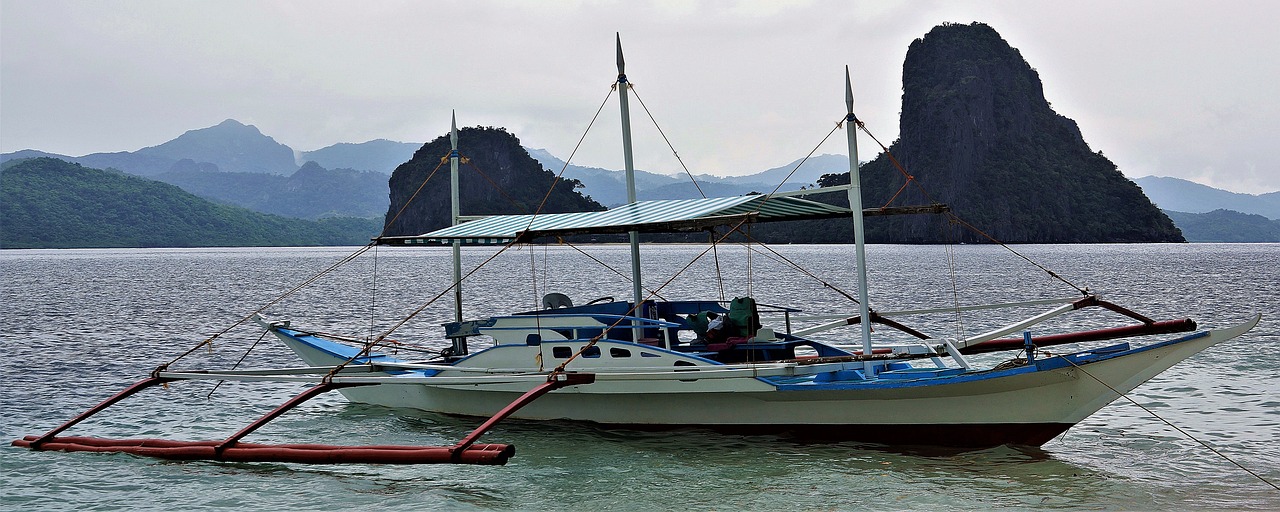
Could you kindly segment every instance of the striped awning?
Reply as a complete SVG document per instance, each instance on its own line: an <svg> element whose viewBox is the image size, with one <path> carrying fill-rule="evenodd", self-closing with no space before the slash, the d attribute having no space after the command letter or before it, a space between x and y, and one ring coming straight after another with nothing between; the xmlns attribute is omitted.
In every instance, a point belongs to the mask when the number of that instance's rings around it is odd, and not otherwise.
<svg viewBox="0 0 1280 512"><path fill-rule="evenodd" d="M674 232L695 231L718 225L732 225L741 222L760 222L840 217L852 215L851 209L794 197L770 197L763 194L731 197L697 199L640 201L604 211L531 215L502 215L483 218L416 236L404 237L385 237L382 241L388 243L420 244L425 243L448 243L456 240L468 243L507 243L513 240L528 241L541 237L586 234L617 234L631 231L646 232Z"/></svg>

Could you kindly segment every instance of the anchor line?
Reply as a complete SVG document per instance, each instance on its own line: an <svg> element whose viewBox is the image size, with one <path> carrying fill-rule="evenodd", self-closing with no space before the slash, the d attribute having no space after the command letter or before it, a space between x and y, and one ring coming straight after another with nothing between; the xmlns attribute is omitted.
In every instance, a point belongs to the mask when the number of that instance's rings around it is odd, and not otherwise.
<svg viewBox="0 0 1280 512"><path fill-rule="evenodd" d="M271 331L265 328L260 336L244 353L237 362L230 369L235 370L263 340ZM210 399L225 381L219 380L209 392L206 396L206 399Z"/></svg>
<svg viewBox="0 0 1280 512"><path fill-rule="evenodd" d="M1134 400L1125 393L1119 391L1070 359L1062 355L1057 356L1070 364L1109 389L1173 429L1195 442L1276 490L1280 492L1280 487L1266 478L1253 471L1196 437Z"/></svg>

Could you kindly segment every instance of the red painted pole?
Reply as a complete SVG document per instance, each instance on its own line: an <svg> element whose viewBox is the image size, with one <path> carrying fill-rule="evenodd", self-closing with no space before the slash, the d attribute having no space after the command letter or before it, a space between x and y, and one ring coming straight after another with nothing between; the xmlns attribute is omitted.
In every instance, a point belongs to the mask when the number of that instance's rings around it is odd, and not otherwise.
<svg viewBox="0 0 1280 512"><path fill-rule="evenodd" d="M1031 340L1038 347L1050 346L1062 344L1113 339L1149 335L1194 331L1198 327L1193 320L1183 319L1122 327L1036 337ZM1007 350L1023 349L1025 342L1023 338L992 340L976 344L960 349L963 354L975 354Z"/></svg>
<svg viewBox="0 0 1280 512"><path fill-rule="evenodd" d="M459 456L481 436L489 431L501 421L531 402L553 390L572 385L589 384L595 381L595 374L571 373L560 373L552 375L548 381L536 386L496 413L463 439L451 449L455 457Z"/></svg>
<svg viewBox="0 0 1280 512"><path fill-rule="evenodd" d="M160 377L150 377L132 385L77 416L58 427L31 441L21 440L15 440L11 445L18 446L19 441L24 441L23 445L33 449L40 449L41 445L47 442L63 431L116 403L151 386L174 380Z"/></svg>

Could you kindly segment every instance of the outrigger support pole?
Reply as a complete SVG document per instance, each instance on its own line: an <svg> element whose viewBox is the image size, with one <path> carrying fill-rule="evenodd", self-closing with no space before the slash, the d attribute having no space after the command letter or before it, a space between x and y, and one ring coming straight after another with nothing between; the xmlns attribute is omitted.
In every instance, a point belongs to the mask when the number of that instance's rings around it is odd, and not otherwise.
<svg viewBox="0 0 1280 512"><path fill-rule="evenodd" d="M456 445L449 449L455 461L475 443L478 438L489 431L501 421L531 402L553 390L572 385L592 384L595 380L595 375L587 373L553 373L546 382L540 384L524 394L493 415L476 429L465 437Z"/></svg>
<svg viewBox="0 0 1280 512"><path fill-rule="evenodd" d="M176 379L153 376L138 382L123 390L56 428L33 440L28 440L23 444L19 444L20 440L13 441L12 446L25 446L29 448L38 450L44 444L53 439L58 434L118 402L151 386L172 381Z"/></svg>
<svg viewBox="0 0 1280 512"><path fill-rule="evenodd" d="M325 381L308 389L277 407L226 439L214 447L215 454L221 455L227 448L236 444L244 437L298 405L320 394L340 388L357 386L369 384L337 384Z"/></svg>

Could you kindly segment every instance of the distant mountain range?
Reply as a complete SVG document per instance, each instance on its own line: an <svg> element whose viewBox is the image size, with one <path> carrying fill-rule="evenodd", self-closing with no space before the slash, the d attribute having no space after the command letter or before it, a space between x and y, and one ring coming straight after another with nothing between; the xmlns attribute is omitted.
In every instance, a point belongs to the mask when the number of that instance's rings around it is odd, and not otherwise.
<svg viewBox="0 0 1280 512"><path fill-rule="evenodd" d="M312 151L298 152L276 141L254 127L230 119L209 128L191 130L168 142L131 152L97 153L74 158L30 149L0 155L0 162L47 156L93 168L112 169L176 185L189 192L214 201L266 213L311 220L332 217L382 218L388 212L390 171L410 160L423 145L382 139L359 143L340 143ZM1189 241L1277 241L1269 221L1280 219L1280 192L1257 195L1232 193L1181 179L1149 176L1135 180L1152 202L1167 212ZM747 176L725 177L697 174L697 187L685 176L636 171L636 181L640 200L727 196L770 191L794 169L795 173L780 190L786 191L813 186L823 175L847 173L847 158L841 155L817 155L796 169L797 161ZM626 203L623 171L573 165L565 168L564 177L582 183L577 192L609 207ZM543 149L524 148L540 165L555 174L565 167L564 161Z"/></svg>
<svg viewBox="0 0 1280 512"><path fill-rule="evenodd" d="M327 169L349 169L378 172L388 175L399 165L410 160L414 153L424 144L400 142L382 139L360 143L340 143L316 150L299 152L298 163L313 162Z"/></svg>
<svg viewBox="0 0 1280 512"><path fill-rule="evenodd" d="M745 176L721 177L704 174L694 175L697 185L686 175L668 175L636 170L635 175L638 200L736 196L754 192L763 193L771 192L801 161L797 160L786 165ZM526 149L529 154L547 169L557 174L564 168L564 177L578 180L583 183L582 193L610 207L627 203L624 171L574 165L565 166L565 162L543 149ZM813 186L822 175L849 171L847 156L824 154L812 157L801 166L779 190L788 191Z"/></svg>
<svg viewBox="0 0 1280 512"><path fill-rule="evenodd" d="M1177 178L1167 177L1147 176L1134 180L1151 200L1162 209L1188 213L1205 213L1217 210L1230 210L1243 213L1259 215L1274 220L1280 220L1280 192L1274 192L1257 195L1231 192Z"/></svg>
<svg viewBox="0 0 1280 512"><path fill-rule="evenodd" d="M1188 242L1215 242L1238 243L1280 242L1280 220L1269 219L1261 215L1241 213L1237 211L1220 209L1204 213L1189 213L1167 210L1165 212L1181 230Z"/></svg>
<svg viewBox="0 0 1280 512"><path fill-rule="evenodd" d="M189 131L168 142L130 152L97 153L75 157L29 149L0 155L0 162L26 158L50 157L96 169L112 169L172 184L203 198L267 213L307 219L349 216L370 218L384 216L389 206L388 180L393 169L410 160L423 145L382 139L359 143L339 143L312 151L295 151L252 126L229 119L214 126ZM770 191L799 161L748 176L728 177L697 175L697 187L686 177L637 171L637 192L641 199L691 198L705 196L729 196ZM578 180L584 185L579 192L609 206L626 203L623 171L570 165L563 177ZM817 155L805 163L781 190L791 190L813 185L822 174L847 170L846 158L838 155ZM565 162L544 150L524 148L544 167L558 174Z"/></svg>

